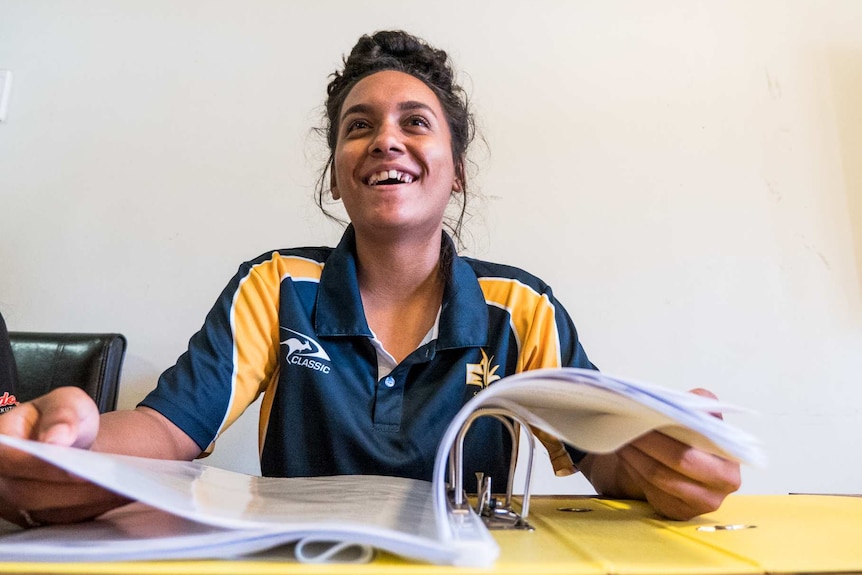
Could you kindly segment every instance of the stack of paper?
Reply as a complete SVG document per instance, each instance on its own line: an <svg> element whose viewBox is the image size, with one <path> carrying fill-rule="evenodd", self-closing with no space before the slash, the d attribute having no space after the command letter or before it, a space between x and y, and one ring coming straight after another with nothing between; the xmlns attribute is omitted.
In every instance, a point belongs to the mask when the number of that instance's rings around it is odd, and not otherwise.
<svg viewBox="0 0 862 575"><path fill-rule="evenodd" d="M654 429L716 455L760 466L765 460L755 439L712 414L740 410L716 400L585 370L569 368L531 371L504 378L477 394L456 415L439 445L432 482L393 477L357 476L302 478L269 478L249 476L192 462L166 461L99 453L0 436L1 443L30 453L85 479L140 502L104 515L100 520L68 527L47 527L0 536L0 554L25 561L50 561L228 557L295 543L292 551L300 561L368 559L372 547L417 560L465 566L490 566L499 554L499 548L476 513L454 513L447 495L449 454L460 430L475 411L486 407L502 410L587 452L610 452Z"/></svg>

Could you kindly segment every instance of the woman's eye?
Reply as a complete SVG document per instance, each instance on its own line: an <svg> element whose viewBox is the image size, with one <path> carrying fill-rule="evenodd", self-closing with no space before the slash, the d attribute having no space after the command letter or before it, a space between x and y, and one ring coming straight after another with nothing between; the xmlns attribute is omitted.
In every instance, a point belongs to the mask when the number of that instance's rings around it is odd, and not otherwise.
<svg viewBox="0 0 862 575"><path fill-rule="evenodd" d="M430 128L430 123L424 117L420 116L411 116L408 120L408 124L412 126L416 126L426 128Z"/></svg>
<svg viewBox="0 0 862 575"><path fill-rule="evenodd" d="M347 133L357 130L365 129L371 126L366 121L362 120L353 120L348 124L347 129Z"/></svg>

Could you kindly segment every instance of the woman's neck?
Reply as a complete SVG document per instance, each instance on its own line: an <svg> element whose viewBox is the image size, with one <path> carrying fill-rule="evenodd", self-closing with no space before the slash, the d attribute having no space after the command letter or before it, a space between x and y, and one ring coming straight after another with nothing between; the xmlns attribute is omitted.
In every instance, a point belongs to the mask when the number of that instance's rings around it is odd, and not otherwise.
<svg viewBox="0 0 862 575"><path fill-rule="evenodd" d="M442 301L445 286L440 269L440 255L442 234L438 233L433 240L389 242L367 241L357 235L358 280L364 309L369 325L388 351L399 362L414 350L433 326Z"/></svg>
<svg viewBox="0 0 862 575"><path fill-rule="evenodd" d="M440 257L442 234L438 234L432 239L383 242L364 239L357 234L356 243L360 288L372 291L395 291L404 295L411 293L421 286L427 284L429 279L439 275Z"/></svg>

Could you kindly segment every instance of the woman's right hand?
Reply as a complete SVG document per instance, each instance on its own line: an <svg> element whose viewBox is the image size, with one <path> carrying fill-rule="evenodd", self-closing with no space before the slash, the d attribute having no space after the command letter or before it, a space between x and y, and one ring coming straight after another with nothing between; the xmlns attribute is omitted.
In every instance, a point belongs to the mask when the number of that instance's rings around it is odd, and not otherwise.
<svg viewBox="0 0 862 575"><path fill-rule="evenodd" d="M32 527L43 524L77 522L95 517L126 502L124 498L70 474L37 458L8 447L0 446L0 517L24 527ZM62 387L29 402L23 403L0 416L0 434L66 446L90 449L99 431L100 414L93 400L82 390L76 387Z"/></svg>

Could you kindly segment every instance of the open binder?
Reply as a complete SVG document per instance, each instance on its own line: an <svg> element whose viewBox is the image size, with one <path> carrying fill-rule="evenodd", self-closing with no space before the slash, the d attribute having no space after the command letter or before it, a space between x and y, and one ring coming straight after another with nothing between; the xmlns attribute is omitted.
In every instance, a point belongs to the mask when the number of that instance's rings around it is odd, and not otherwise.
<svg viewBox="0 0 862 575"><path fill-rule="evenodd" d="M207 466L199 462L168 461L99 453L0 436L0 443L25 451L137 502L75 526L51 526L0 535L0 553L25 561L82 561L234 557L274 549L287 551L300 561L367 560L375 548L411 559L440 564L483 567L493 564L500 551L488 527L528 528L530 472L526 476L521 509L512 509L513 472L502 500L493 497L488 479L481 477L475 509L466 498L461 458L466 431L478 416L498 417L516 439L520 428L542 430L584 451L610 452L648 431L657 430L718 455L759 466L764 459L755 439L710 413L738 411L736 407L711 399L577 368L528 371L502 379L474 396L456 415L439 444L431 482L396 477L354 476L299 478L256 477ZM533 437L527 433L531 446L528 466L532 467ZM517 453L513 447L513 468Z"/></svg>

